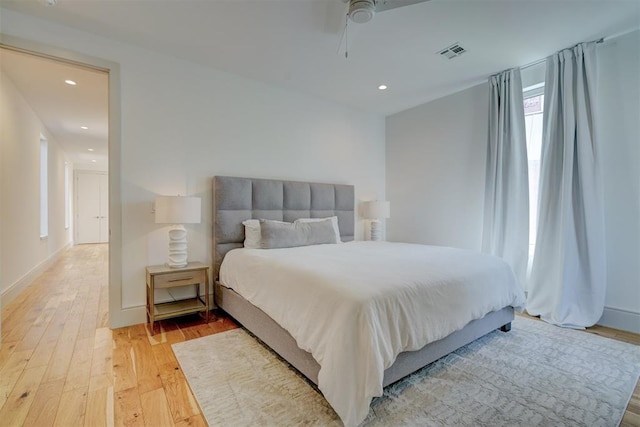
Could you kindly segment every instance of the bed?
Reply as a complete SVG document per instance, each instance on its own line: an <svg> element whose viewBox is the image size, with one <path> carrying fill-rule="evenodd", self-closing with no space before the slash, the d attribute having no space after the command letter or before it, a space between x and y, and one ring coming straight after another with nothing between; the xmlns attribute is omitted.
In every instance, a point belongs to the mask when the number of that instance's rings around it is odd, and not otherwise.
<svg viewBox="0 0 640 427"><path fill-rule="evenodd" d="M306 331L279 317L277 305L258 301L244 290L244 281L250 281L250 276L241 277L242 267L237 274L226 273L225 281L216 280L215 287L216 304L264 342L319 387L346 425L356 425L365 418L370 400L381 389L458 348L498 328L508 332L513 316L513 304L502 303L453 328L443 336L417 348L388 355L381 362L386 366L377 377L365 373L366 381L373 379L375 383L351 402L346 401L342 388L333 384L316 360L329 364L327 354L316 349L315 357L310 353L314 350L299 333ZM347 185L325 184L229 177L214 177L214 277L219 278L222 262L230 250L243 248L245 234L242 222L254 218L291 222L301 218L316 218L337 217L341 241L346 242L354 241L354 187ZM367 257L383 256L377 252L396 253L426 248L411 247L399 245L355 242L335 245L319 245L302 249L280 249L273 251L243 249L231 253L225 267L229 271L232 264L253 263L258 266L272 265L272 270L280 272L280 266L265 264L263 259L267 254L280 257L278 262L286 264L288 252L295 251L295 257L345 257L349 253L369 252ZM274 292L280 287L289 286L284 278L264 285ZM438 256L450 249L431 249ZM509 301L521 301L520 297L509 296ZM424 301L432 300L432 295L424 295ZM327 305L326 312L330 312L331 306ZM287 294L287 299L297 297ZM334 357L337 349L331 349ZM339 280L339 275L331 279Z"/></svg>

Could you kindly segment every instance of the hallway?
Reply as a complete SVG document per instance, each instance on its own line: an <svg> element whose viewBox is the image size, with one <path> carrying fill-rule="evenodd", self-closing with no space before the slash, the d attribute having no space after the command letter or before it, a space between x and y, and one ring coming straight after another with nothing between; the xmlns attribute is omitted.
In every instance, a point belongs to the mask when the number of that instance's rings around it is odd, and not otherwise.
<svg viewBox="0 0 640 427"><path fill-rule="evenodd" d="M0 426L32 425L93 426L113 425L113 372L111 359L112 333L108 326L108 244L74 246L64 253L60 259L13 301L2 309L2 346L0 350Z"/></svg>

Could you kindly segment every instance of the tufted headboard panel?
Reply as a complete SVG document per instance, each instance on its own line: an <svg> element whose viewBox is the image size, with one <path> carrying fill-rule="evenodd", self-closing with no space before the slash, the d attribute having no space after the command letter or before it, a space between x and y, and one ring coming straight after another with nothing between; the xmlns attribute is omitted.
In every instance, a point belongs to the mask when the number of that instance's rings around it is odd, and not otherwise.
<svg viewBox="0 0 640 427"><path fill-rule="evenodd" d="M220 266L225 254L232 249L242 247L245 235L242 221L249 219L267 219L292 222L299 218L317 218L337 216L342 241L350 241L354 239L354 187L350 185L327 184L247 178L216 176L213 183L214 223L213 237L214 253L214 279L217 279Z"/></svg>

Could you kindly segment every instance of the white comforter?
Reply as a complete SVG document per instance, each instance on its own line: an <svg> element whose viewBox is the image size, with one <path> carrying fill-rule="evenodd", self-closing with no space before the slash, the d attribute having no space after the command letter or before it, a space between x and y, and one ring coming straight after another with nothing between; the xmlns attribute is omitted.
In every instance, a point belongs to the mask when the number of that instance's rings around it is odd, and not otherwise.
<svg viewBox="0 0 640 427"><path fill-rule="evenodd" d="M385 369L391 366L400 352L419 349L428 343L442 338L490 312L511 305L517 308L524 305L524 294L510 267L499 258L458 249L411 244L378 242L354 242L344 244L322 245L282 249L239 249L228 252L221 267L220 280L222 284L233 289L270 316L293 336L300 348L311 353L321 367L318 380L318 387L346 425L357 425L367 416L371 399L383 393L382 384Z"/></svg>

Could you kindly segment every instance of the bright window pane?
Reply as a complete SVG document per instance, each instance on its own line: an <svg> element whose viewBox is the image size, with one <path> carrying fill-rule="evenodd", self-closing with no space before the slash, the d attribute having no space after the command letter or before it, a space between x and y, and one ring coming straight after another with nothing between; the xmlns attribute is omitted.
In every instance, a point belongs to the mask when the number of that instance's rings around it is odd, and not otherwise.
<svg viewBox="0 0 640 427"><path fill-rule="evenodd" d="M68 229L70 225L70 201L71 203L70 196L70 170L69 163L65 162L64 175L64 195L65 217L65 229Z"/></svg>
<svg viewBox="0 0 640 427"><path fill-rule="evenodd" d="M537 214L539 187L540 165L542 140L544 95L538 95L527 97L525 92L524 104L528 162L529 184L529 203L530 207L529 222L529 267L531 265L535 249L536 234L537 228Z"/></svg>
<svg viewBox="0 0 640 427"><path fill-rule="evenodd" d="M48 236L48 144L46 139L41 136L40 141L40 237L43 238Z"/></svg>

